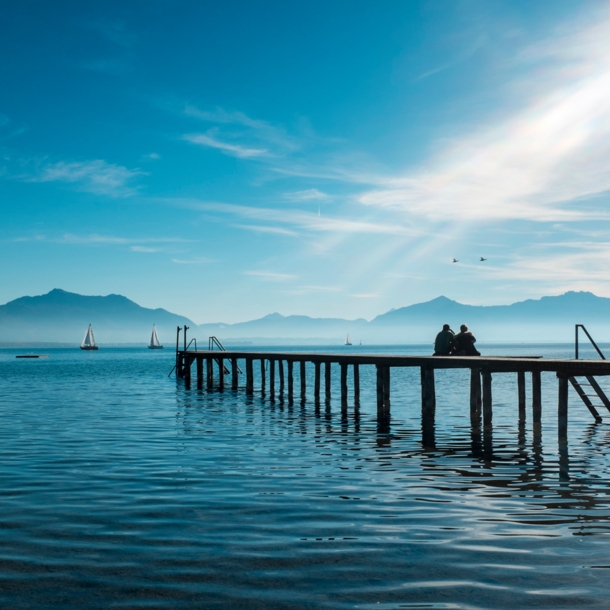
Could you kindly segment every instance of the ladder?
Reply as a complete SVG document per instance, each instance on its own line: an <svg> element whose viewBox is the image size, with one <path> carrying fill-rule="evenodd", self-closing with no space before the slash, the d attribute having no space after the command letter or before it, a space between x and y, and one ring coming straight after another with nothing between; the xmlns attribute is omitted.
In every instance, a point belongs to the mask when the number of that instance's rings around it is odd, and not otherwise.
<svg viewBox="0 0 610 610"><path fill-rule="evenodd" d="M226 351L226 350L220 341L214 336L210 336L209 339L209 348L208 346L209 351L213 351L214 347L221 351ZM227 375L231 373L230 369L225 365L223 365L224 370L224 374ZM243 374L243 372L239 366L237 366L237 370L238 374ZM216 359L216 363L220 364L220 359Z"/></svg>
<svg viewBox="0 0 610 610"><path fill-rule="evenodd" d="M602 419L596 407L605 406L610 412L610 401L596 380L594 376L585 376L583 377L571 376L569 380L579 396L591 413L597 423L601 423ZM589 340L601 358L605 361L605 357L583 324L575 324L575 359L579 359L579 329L582 329ZM601 405L592 403L592 398L601 401Z"/></svg>

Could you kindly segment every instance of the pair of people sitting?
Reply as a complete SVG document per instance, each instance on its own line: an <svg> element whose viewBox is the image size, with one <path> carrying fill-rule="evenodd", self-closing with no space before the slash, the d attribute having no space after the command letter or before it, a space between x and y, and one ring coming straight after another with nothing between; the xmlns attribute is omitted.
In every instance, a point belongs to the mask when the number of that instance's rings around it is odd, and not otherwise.
<svg viewBox="0 0 610 610"><path fill-rule="evenodd" d="M443 330L437 334L434 345L434 356L481 356L475 346L476 339L472 333L468 331L468 327L465 323L460 326L460 333L456 335L451 329L449 324L443 324Z"/></svg>

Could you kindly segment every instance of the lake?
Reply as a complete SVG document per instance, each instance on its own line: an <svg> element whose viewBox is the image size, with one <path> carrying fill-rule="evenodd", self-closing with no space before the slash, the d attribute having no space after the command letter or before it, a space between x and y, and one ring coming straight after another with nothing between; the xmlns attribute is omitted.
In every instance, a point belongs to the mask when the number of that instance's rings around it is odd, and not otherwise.
<svg viewBox="0 0 610 610"><path fill-rule="evenodd" d="M528 375L528 409L525 427L518 423L516 374L494 374L494 429L488 435L470 425L468 370L437 371L436 423L431 437L422 438L419 369L392 371L391 419L387 427L377 427L374 367L361 367L361 404L340 411L338 368L333 372L333 399L317 408L313 401L313 367L308 368L308 400L293 404L260 396L257 366L254 393L189 389L168 374L174 363L174 351L101 347L97 353L64 348L31 350L51 356L43 360L17 360L15 356L28 350L0 349L0 602L4 608L377 608L489 609L508 608L608 608L610 568L610 413L599 426L571 388L568 447L560 451L557 441L557 381L553 374L542 374L542 434L533 435ZM479 346L484 355L528 355L573 357L572 345ZM431 346L340 347L316 351L429 355Z"/></svg>

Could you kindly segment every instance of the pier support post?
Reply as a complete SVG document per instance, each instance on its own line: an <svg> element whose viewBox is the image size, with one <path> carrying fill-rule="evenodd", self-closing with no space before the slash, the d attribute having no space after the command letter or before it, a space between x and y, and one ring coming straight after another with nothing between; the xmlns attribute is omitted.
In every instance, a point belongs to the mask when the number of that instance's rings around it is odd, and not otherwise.
<svg viewBox="0 0 610 610"><path fill-rule="evenodd" d="M340 366L340 370L341 378L340 376L341 384L341 404L342 408L347 407L348 400L347 369L348 365L342 362Z"/></svg>
<svg viewBox="0 0 610 610"><path fill-rule="evenodd" d="M218 360L219 376L219 384L218 386L220 391L224 390L224 376L225 370L224 372L225 367L223 358L219 358Z"/></svg>
<svg viewBox="0 0 610 610"><path fill-rule="evenodd" d="M434 413L436 404L435 397L435 387L434 368L421 367L421 374L422 396L422 416L427 417Z"/></svg>
<svg viewBox="0 0 610 610"><path fill-rule="evenodd" d="M261 392L263 396L265 394L266 382L265 360L263 357L260 361L261 379Z"/></svg>
<svg viewBox="0 0 610 610"><path fill-rule="evenodd" d="M185 353L184 358L184 372L185 384L188 389L191 384L191 369L192 361L190 357Z"/></svg>
<svg viewBox="0 0 610 610"><path fill-rule="evenodd" d="M376 386L377 404L378 414L383 408L383 381L384 383L383 374L383 369L381 365L376 365Z"/></svg>
<svg viewBox="0 0 610 610"><path fill-rule="evenodd" d="M314 361L314 399L316 403L320 403L320 373L321 363L318 361Z"/></svg>
<svg viewBox="0 0 610 610"><path fill-rule="evenodd" d="M483 416L484 426L489 427L492 423L492 377L491 372L484 370L481 373L482 380L483 410Z"/></svg>
<svg viewBox="0 0 610 610"><path fill-rule="evenodd" d="M200 389L203 387L203 357L197 357L196 360L197 383L197 388Z"/></svg>
<svg viewBox="0 0 610 610"><path fill-rule="evenodd" d="M480 418L481 408L481 371L477 368L471 368L470 393L470 408L471 420L477 420Z"/></svg>
<svg viewBox="0 0 610 610"><path fill-rule="evenodd" d="M558 373L558 434L559 442L563 443L567 442L568 412L568 376Z"/></svg>
<svg viewBox="0 0 610 610"><path fill-rule="evenodd" d="M293 375L293 361L289 360L287 362L288 390L288 400L291 405L293 401L293 382L294 384Z"/></svg>
<svg viewBox="0 0 610 610"><path fill-rule="evenodd" d="M526 397L525 378L525 374L522 370L517 373L518 391L518 404L519 422L525 422L526 418Z"/></svg>
<svg viewBox="0 0 610 610"><path fill-rule="evenodd" d="M231 367L232 385L232 389L237 391L238 387L238 372L237 359L233 356L231 359Z"/></svg>
<svg viewBox="0 0 610 610"><path fill-rule="evenodd" d="M360 387L359 368L359 364L353 364L353 373L354 395L354 405L358 405L360 401Z"/></svg>
<svg viewBox="0 0 610 610"><path fill-rule="evenodd" d="M540 371L532 371L532 400L533 422L534 425L540 425L541 421L541 375Z"/></svg>
<svg viewBox="0 0 610 610"><path fill-rule="evenodd" d="M213 360L211 357L207 357L209 358L206 358L206 375L207 389L212 389L213 387Z"/></svg>
<svg viewBox="0 0 610 610"><path fill-rule="evenodd" d="M328 401L331 397L331 363L326 361L325 366L325 396Z"/></svg>
<svg viewBox="0 0 610 610"><path fill-rule="evenodd" d="M246 358L246 393L250 395L253 394L253 388L254 384L253 379L253 360L250 358Z"/></svg>
<svg viewBox="0 0 610 610"><path fill-rule="evenodd" d="M390 367L385 365L384 370L384 379L383 394L383 398L384 408L389 409L390 405Z"/></svg>
<svg viewBox="0 0 610 610"><path fill-rule="evenodd" d="M269 388L270 396L274 399L275 391L275 360L271 359L269 361Z"/></svg>
<svg viewBox="0 0 610 610"><path fill-rule="evenodd" d="M301 400L304 400L306 396L306 363L303 359L300 363L300 386Z"/></svg>
<svg viewBox="0 0 610 610"><path fill-rule="evenodd" d="M284 370L284 364L282 359L278 359L279 379L279 395L283 397L285 385Z"/></svg>

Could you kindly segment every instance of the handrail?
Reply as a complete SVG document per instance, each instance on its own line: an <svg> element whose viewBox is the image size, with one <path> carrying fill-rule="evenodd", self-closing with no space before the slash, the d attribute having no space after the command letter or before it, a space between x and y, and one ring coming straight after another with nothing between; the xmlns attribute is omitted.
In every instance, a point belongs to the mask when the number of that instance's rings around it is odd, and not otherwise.
<svg viewBox="0 0 610 610"><path fill-rule="evenodd" d="M579 358L579 328L582 328L587 337L602 359L605 360L605 357L589 333L583 324L575 324L575 359L578 360Z"/></svg>
<svg viewBox="0 0 610 610"><path fill-rule="evenodd" d="M188 345L187 346L185 350L186 352L190 346L194 341L195 345L195 351L197 351L197 343L196 338L192 338Z"/></svg>
<svg viewBox="0 0 610 610"><path fill-rule="evenodd" d="M210 336L209 339L209 351L213 351L215 344L219 351L227 351L220 341L214 336ZM239 374L243 374L243 372L239 366L237 366L237 370ZM228 369L224 369L227 371L228 373Z"/></svg>
<svg viewBox="0 0 610 610"><path fill-rule="evenodd" d="M226 351L226 350L220 341L214 336L210 336L209 339L209 351L212 351L215 344L220 351Z"/></svg>

